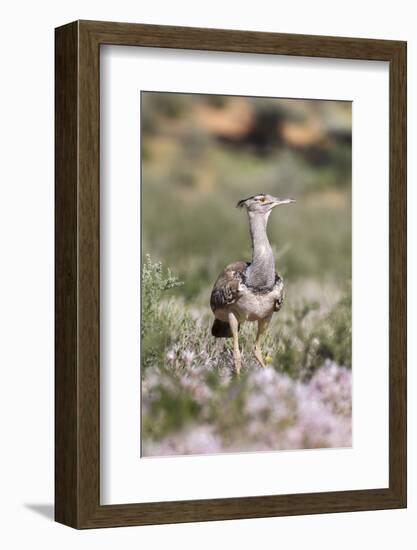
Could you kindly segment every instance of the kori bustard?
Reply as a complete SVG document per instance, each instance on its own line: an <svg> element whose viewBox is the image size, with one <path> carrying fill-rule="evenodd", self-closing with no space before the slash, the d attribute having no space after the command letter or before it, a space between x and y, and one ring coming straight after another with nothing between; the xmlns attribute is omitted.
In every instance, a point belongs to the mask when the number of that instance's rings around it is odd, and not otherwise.
<svg viewBox="0 0 417 550"><path fill-rule="evenodd" d="M238 333L240 324L246 321L252 322L257 321L258 327L253 353L260 365L265 367L260 345L261 338L268 326L274 312L279 311L282 306L284 295L284 283L280 275L276 273L274 255L267 234L267 224L270 213L277 206L292 203L295 199L280 199L267 194L260 194L238 201L237 207L246 209L248 214L252 247L252 262L238 261L230 264L221 272L216 281L211 294L210 305L215 317L212 329L212 335L218 338L233 337L233 352L236 371L239 375L241 368L241 357L238 339Z"/></svg>

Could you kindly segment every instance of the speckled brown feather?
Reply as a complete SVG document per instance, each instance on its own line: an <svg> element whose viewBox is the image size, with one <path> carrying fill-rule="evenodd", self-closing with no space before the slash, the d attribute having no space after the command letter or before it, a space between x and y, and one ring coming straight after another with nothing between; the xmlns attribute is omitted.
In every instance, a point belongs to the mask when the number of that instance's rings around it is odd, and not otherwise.
<svg viewBox="0 0 417 550"><path fill-rule="evenodd" d="M227 266L219 275L215 283L211 294L210 303L211 307L214 313L218 309L234 303L237 299L239 286L242 280L242 275L248 266L249 264L243 261L237 261Z"/></svg>

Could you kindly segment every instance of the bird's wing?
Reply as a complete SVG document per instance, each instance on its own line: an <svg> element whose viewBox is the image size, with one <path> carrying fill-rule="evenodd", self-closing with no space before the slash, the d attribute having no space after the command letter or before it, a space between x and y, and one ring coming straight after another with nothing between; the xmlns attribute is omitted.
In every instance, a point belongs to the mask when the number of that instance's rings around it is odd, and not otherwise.
<svg viewBox="0 0 417 550"><path fill-rule="evenodd" d="M249 264L243 261L239 261L228 265L218 277L216 281L211 294L210 303L212 310L214 311L219 308L221 308L234 303L239 295L239 286L241 282L241 277Z"/></svg>

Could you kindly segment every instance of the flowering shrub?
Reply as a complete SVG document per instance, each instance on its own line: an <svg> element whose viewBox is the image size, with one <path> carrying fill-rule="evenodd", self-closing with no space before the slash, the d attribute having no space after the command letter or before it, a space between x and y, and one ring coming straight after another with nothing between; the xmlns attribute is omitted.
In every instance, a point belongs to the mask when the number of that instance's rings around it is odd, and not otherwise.
<svg viewBox="0 0 417 550"><path fill-rule="evenodd" d="M195 367L174 374L154 368L147 370L143 382L143 427L144 431L143 450L144 456L182 455L239 451L261 451L287 449L303 449L333 447L346 447L351 445L351 371L328 361L324 366L317 370L309 381L302 382L291 379L288 375L280 373L270 366L264 369L259 368L248 371L240 380L219 376L215 371L201 367Z"/></svg>
<svg viewBox="0 0 417 550"><path fill-rule="evenodd" d="M285 303L284 310L274 317L263 345L264 353L271 364L262 370L251 354L254 336L250 322L243 325L240 334L244 368L239 379L234 374L231 340L214 339L209 332L213 317L207 307L190 306L174 293L181 283L159 264L155 264L147 257L142 279L142 452L144 456L153 456L329 447L351 446L351 361L350 301L340 296L328 303L324 296L320 301L320 306L307 298L300 304ZM322 298L314 288L314 296Z"/></svg>

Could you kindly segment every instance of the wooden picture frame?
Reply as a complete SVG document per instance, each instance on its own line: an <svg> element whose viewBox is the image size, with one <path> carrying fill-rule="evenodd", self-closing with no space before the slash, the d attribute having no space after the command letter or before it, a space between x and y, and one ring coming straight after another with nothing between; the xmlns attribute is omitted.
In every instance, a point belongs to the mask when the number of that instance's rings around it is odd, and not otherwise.
<svg viewBox="0 0 417 550"><path fill-rule="evenodd" d="M56 29L56 270L55 398L56 480L55 521L77 528L91 528L308 514L398 508L406 507L406 42L394 41L268 33L87 21L77 21ZM105 44L282 55L389 61L390 100L389 159L390 163L389 220L390 233L389 254L390 299L389 308L389 488L317 493L115 505L100 505L99 490L100 485L99 448L100 443L99 266L99 66L100 46Z"/></svg>

